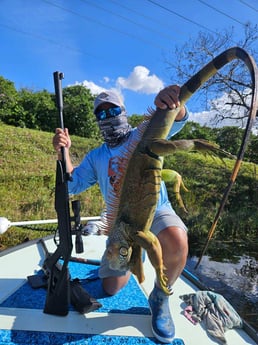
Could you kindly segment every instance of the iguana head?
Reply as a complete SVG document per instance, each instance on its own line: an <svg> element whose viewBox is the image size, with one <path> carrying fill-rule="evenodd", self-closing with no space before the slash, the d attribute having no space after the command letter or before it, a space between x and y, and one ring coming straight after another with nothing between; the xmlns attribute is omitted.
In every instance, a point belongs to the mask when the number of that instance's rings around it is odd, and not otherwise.
<svg viewBox="0 0 258 345"><path fill-rule="evenodd" d="M132 251L132 247L125 241L119 242L114 242L107 246L107 258L109 262L109 267L114 270L118 270L122 271L130 269L129 268L129 264L131 257Z"/></svg>
<svg viewBox="0 0 258 345"><path fill-rule="evenodd" d="M118 270L123 271L129 269L129 263L131 259L132 252L132 248L131 244L129 240L128 232L130 227L127 223L121 221L116 223L114 235L115 236L109 237L108 242L106 254L109 262L109 267L114 270Z"/></svg>

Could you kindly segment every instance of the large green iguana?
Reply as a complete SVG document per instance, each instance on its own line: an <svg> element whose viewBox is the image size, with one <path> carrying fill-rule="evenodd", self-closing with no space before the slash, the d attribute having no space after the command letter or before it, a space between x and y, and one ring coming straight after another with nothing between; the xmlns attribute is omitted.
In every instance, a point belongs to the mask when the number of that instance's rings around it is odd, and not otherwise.
<svg viewBox="0 0 258 345"><path fill-rule="evenodd" d="M210 151L217 154L225 153L216 146L203 140L189 140L167 141L167 136L180 108L173 110L149 110L150 113L139 127L139 138L125 153L126 160L122 167L120 189L111 196L108 205L112 212L107 215L107 232L109 237L106 254L109 261L110 269L121 270L128 269L137 276L140 284L144 279L141 251L143 247L146 250L151 263L155 269L158 281L165 293L170 294L162 256L162 250L158 240L154 234L149 231L152 223L159 195L163 162L162 156L168 155L178 150L199 150ZM253 84L253 96L250 123L254 119L257 107L257 71L254 61L246 52L239 48L231 48L221 54L203 68L185 84L181 87L180 97L181 108L196 90L222 67L233 59L243 60L251 73ZM241 157L237 161L232 177L235 179ZM250 133L251 124L246 132ZM245 141L248 139L246 134Z"/></svg>

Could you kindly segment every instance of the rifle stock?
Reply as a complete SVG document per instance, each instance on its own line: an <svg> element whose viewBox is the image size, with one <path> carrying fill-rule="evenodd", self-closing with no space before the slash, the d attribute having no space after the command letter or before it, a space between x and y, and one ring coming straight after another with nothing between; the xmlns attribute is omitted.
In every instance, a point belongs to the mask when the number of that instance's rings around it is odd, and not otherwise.
<svg viewBox="0 0 258 345"><path fill-rule="evenodd" d="M70 279L68 267L68 263L70 258L73 247L72 240L71 220L70 213L68 187L68 180L71 178L66 169L65 149L64 147L61 148L62 160L57 160L56 169L55 200L55 209L57 213L59 238L59 244L55 252L47 257L46 258L44 263L50 272L48 282L47 295L44 310L45 313L64 316L68 314L68 310L70 302ZM58 72L54 72L54 81L57 107L59 113L60 127L64 130L63 113L63 101L61 81L63 78L63 73ZM63 264L61 270L57 268L58 261L62 258L63 260Z"/></svg>

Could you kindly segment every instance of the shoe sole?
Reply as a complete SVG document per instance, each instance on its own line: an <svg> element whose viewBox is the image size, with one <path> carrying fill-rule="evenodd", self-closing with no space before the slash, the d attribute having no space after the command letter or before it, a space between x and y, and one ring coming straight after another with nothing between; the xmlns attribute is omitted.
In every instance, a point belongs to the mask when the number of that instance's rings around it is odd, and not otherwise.
<svg viewBox="0 0 258 345"><path fill-rule="evenodd" d="M172 337L170 338L166 338L162 337L155 332L153 328L152 329L153 335L154 335L156 339L163 343L169 344L170 343L174 344L171 342L176 338ZM181 343L177 344L180 345L180 344ZM183 345L185 344L183 343L182 343ZM175 345L177 345L176 343Z"/></svg>

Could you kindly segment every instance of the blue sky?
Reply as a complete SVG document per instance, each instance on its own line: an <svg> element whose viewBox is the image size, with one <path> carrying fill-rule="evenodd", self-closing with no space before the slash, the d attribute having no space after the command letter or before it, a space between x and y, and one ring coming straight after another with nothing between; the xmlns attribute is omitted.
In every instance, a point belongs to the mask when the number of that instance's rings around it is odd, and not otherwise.
<svg viewBox="0 0 258 345"><path fill-rule="evenodd" d="M156 94L162 87L171 83L169 72L165 60L175 48L197 38L199 31L220 32L233 26L237 35L236 39L243 37L244 24L248 21L256 25L258 16L258 0L252 0L122 0L1 0L0 25L1 50L0 59L0 75L14 82L17 89L25 87L36 91L46 89L53 93L53 72L57 70L64 72L63 86L83 83L95 94L104 89L117 88L123 95L128 113L143 114L152 103Z"/></svg>

